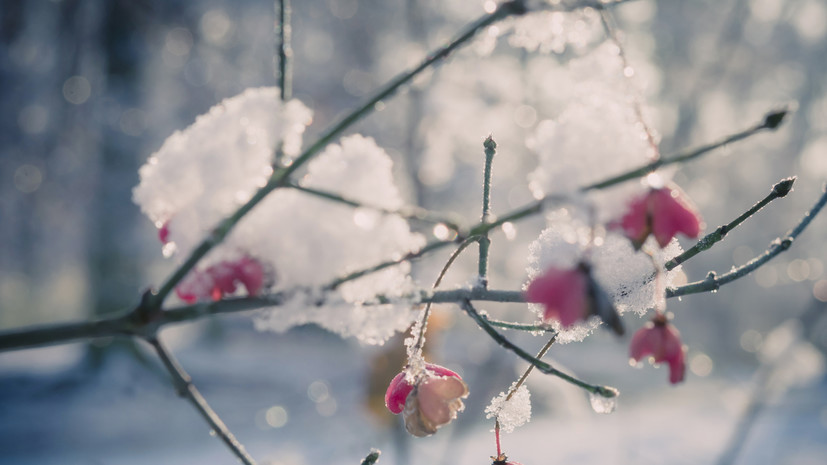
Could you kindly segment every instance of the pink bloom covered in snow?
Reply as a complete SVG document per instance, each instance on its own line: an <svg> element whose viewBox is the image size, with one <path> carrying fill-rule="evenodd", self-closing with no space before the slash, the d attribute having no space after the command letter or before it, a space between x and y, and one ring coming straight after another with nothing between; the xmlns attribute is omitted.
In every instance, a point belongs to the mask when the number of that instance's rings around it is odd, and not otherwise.
<svg viewBox="0 0 827 465"><path fill-rule="evenodd" d="M558 320L563 328L569 328L579 321L584 321L593 315L597 315L605 322L618 334L623 334L623 329L619 316L610 299L592 277L589 265L581 262L577 267L569 269L550 268L530 282L525 292L526 302L543 304L545 308L543 316L543 321Z"/></svg>
<svg viewBox="0 0 827 465"><path fill-rule="evenodd" d="M621 221L621 225L627 237L632 241L636 248L640 248L650 234L654 236L661 248L665 247L679 232L691 238L696 238L700 232L702 222L699 215L684 193L674 185L655 189L650 189L648 193L634 200L629 206L629 210Z"/></svg>
<svg viewBox="0 0 827 465"><path fill-rule="evenodd" d="M460 411L464 410L463 398L467 397L469 392L467 386L458 374L444 367L433 364L426 364L425 377L416 384L411 384L406 378L406 371L401 372L393 378L386 392L385 401L387 408L394 414L402 413L405 420L406 429L413 435L421 437L430 435L436 432L438 428L452 421Z"/></svg>
<svg viewBox="0 0 827 465"><path fill-rule="evenodd" d="M258 260L246 255L232 261L225 260L211 266L204 270L193 270L176 286L176 293L181 300L190 303L210 299L216 301L221 300L224 296L232 294L236 291L238 284L243 285L249 296L258 296L264 288L273 284L273 271Z"/></svg>
<svg viewBox="0 0 827 465"><path fill-rule="evenodd" d="M649 355L654 363L666 362L670 369L670 382L674 384L683 381L685 372L684 349L677 329L668 323L667 318L662 314L657 314L652 320L634 334L630 344L630 356L636 363Z"/></svg>

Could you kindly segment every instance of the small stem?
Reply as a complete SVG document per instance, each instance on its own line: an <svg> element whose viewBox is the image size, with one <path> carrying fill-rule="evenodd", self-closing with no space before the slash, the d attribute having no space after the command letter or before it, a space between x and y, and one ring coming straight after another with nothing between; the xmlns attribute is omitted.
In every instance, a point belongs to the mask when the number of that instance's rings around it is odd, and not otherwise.
<svg viewBox="0 0 827 465"><path fill-rule="evenodd" d="M549 374L582 388L591 393L607 397L614 397L616 394L612 388L590 384L573 377L552 367L551 365L536 358L508 340L498 332L482 317L469 300L463 300L460 304L467 314L496 342L501 346L513 352L518 356L532 365L545 374Z"/></svg>
<svg viewBox="0 0 827 465"><path fill-rule="evenodd" d="M381 451L377 449L372 449L370 452L361 463L361 465L371 465L375 464L378 460L379 456L381 455Z"/></svg>
<svg viewBox="0 0 827 465"><path fill-rule="evenodd" d="M652 159L658 159L660 155L658 146L655 140L652 129L645 122L642 111L642 105L638 96L631 83L632 76L634 76L634 71L628 61L623 45L616 33L610 12L603 7L599 12L602 24L605 32L608 39L614 43L617 48L621 62L622 68L621 72L626 80L630 82L629 89L632 96L632 104L637 121L642 125L652 152ZM632 72L627 74L627 70Z"/></svg>
<svg viewBox="0 0 827 465"><path fill-rule="evenodd" d="M506 397L506 402L510 400L516 392L518 388L522 385L533 370L534 366L530 364L523 374L521 376L513 387L509 391ZM546 354L556 340L557 334L555 333L543 347L538 353L535 358L540 359Z"/></svg>
<svg viewBox="0 0 827 465"><path fill-rule="evenodd" d="M699 253L711 248L714 244L722 240L731 231L772 201L778 198L786 196L789 193L796 178L795 176L781 180L775 184L769 194L741 215L729 223L718 228L713 232L703 238L691 248L665 263L664 268L668 271L673 269Z"/></svg>
<svg viewBox="0 0 827 465"><path fill-rule="evenodd" d="M721 286L729 283L749 274L789 248L795 240L824 206L827 201L827 185L825 191L815 205L806 213L797 226L787 233L783 239L779 238L772 242L767 250L740 267L718 277L714 272L710 272L705 279L674 288L668 288L666 292L667 298L675 297L709 291L715 291Z"/></svg>
<svg viewBox="0 0 827 465"><path fill-rule="evenodd" d="M432 287L434 290L438 287L450 267L466 247L479 239L475 237L467 239L453 252L440 272ZM424 343L424 336L427 328L427 324L430 313L432 302L428 302L425 307L422 313L420 325L420 329L415 346L414 352L417 356L421 355L421 351Z"/></svg>
<svg viewBox="0 0 827 465"><path fill-rule="evenodd" d="M490 325L506 329L533 332L537 331L556 332L550 326L543 324L524 324L512 322L491 319L483 316Z"/></svg>
<svg viewBox="0 0 827 465"><path fill-rule="evenodd" d="M164 366L171 376L173 384L179 395L186 398L190 402L209 425L211 429L245 465L256 465L255 460L245 451L244 447L232 434L221 419L209 405L192 382L190 377L184 370L173 356L156 337L146 339L151 344L162 361Z"/></svg>
<svg viewBox="0 0 827 465"><path fill-rule="evenodd" d="M730 135L718 141L668 157L659 159L606 180L581 188L581 193L597 189L602 189L630 180L642 177L659 168L673 164L688 162L720 147L742 140L765 130L777 128L789 110L785 108L780 110L774 110L767 114L762 122L738 133Z"/></svg>
<svg viewBox="0 0 827 465"><path fill-rule="evenodd" d="M346 282L351 281L372 273L422 256L429 252L457 243L453 240L446 240L429 243L417 251L408 253L403 256L396 259L385 261L365 269L356 271L335 280L322 288L326 290L334 290Z"/></svg>
<svg viewBox="0 0 827 465"><path fill-rule="evenodd" d="M503 455L501 446L500 427L499 421L495 419L495 431L496 453L496 460L500 460Z"/></svg>
<svg viewBox="0 0 827 465"><path fill-rule="evenodd" d="M485 155L485 161L483 187L482 212L480 224L487 224L490 218L490 191L492 171L493 159L496 152L496 143L490 134L483 143ZM487 274L489 253L490 241L487 230L481 236L479 240L479 250L478 271L480 283L483 288L487 288L488 284Z"/></svg>
<svg viewBox="0 0 827 465"><path fill-rule="evenodd" d="M456 220L438 216L426 209L413 206L405 206L397 210L364 204L358 201L346 198L339 194L318 189L302 186L296 183L291 183L288 187L292 188L305 193L356 208L364 208L391 215L397 215L405 219L421 221L426 223L437 224L441 224L458 234L460 229Z"/></svg>
<svg viewBox="0 0 827 465"><path fill-rule="evenodd" d="M292 99L292 60L293 52L291 46L291 40L292 30L290 17L291 13L290 0L278 0L278 5L277 9L278 19L276 25L278 41L277 49L278 53L278 84L281 91L281 100L286 101Z"/></svg>

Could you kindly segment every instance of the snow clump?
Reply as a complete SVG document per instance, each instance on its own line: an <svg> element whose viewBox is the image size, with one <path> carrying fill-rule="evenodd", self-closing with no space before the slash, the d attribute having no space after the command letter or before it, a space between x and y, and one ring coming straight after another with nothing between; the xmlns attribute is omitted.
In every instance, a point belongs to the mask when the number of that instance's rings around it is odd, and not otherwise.
<svg viewBox="0 0 827 465"><path fill-rule="evenodd" d="M501 431L509 433L530 421L531 413L530 393L526 385L521 385L514 393L510 399L506 400L508 396L507 392L502 392L497 396L493 398L490 404L486 407L485 411L487 419L496 419L500 426ZM515 389L516 381L508 391L509 392Z"/></svg>
<svg viewBox="0 0 827 465"><path fill-rule="evenodd" d="M192 273L202 273L219 264L250 257L272 271L270 287L255 292L284 292L284 305L262 312L256 319L256 328L283 331L300 324L315 323L344 336L354 336L367 343L382 343L396 331L404 330L416 316L405 302L367 305L379 293L392 302L412 288L408 264L401 264L342 284L333 292L322 294L319 289L337 278L418 249L424 242L422 236L411 232L406 220L396 215L384 214L372 208L355 208L294 189L280 188L273 192L242 218L221 244L209 252ZM180 264L220 222L234 212L266 184L273 171L273 155L279 146L288 158L300 153L302 135L312 113L300 101L280 102L278 88L250 89L213 107L207 114L198 117L192 126L169 137L140 170L140 183L134 190L134 200L163 233L165 254ZM368 206L392 210L404 205L392 175L392 160L372 139L355 135L330 145L308 165L300 186L338 194ZM226 293L216 293L212 298L225 297Z"/></svg>

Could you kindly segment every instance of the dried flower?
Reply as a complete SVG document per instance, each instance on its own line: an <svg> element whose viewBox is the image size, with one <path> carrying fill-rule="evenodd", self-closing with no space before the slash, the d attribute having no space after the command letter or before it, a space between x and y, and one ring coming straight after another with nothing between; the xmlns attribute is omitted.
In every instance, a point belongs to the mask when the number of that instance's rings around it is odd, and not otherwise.
<svg viewBox="0 0 827 465"><path fill-rule="evenodd" d="M652 320L634 334L630 344L630 356L634 362L638 362L643 358L649 356L651 362L656 363L666 362L671 370L669 380L673 384L683 381L685 372L685 353L678 330L668 323L666 316L658 312Z"/></svg>
<svg viewBox="0 0 827 465"><path fill-rule="evenodd" d="M555 320L560 322L563 328L569 328L579 321L586 320L593 315L597 315L619 335L623 334L624 330L618 313L610 299L594 279L591 274L591 268L587 263L581 262L576 268L568 269L550 268L530 282L525 292L526 302L543 304L545 308L543 317L544 321Z"/></svg>
<svg viewBox="0 0 827 465"><path fill-rule="evenodd" d="M406 429L412 434L419 437L427 436L435 433L442 426L451 422L464 407L462 400L469 394L468 387L458 374L442 366L431 364L426 364L426 368L421 379L412 384L407 380L407 373L403 371L394 377L386 391L385 402L388 409L395 414L402 413L405 420Z"/></svg>
<svg viewBox="0 0 827 465"><path fill-rule="evenodd" d="M665 247L679 232L691 238L696 238L700 232L702 222L698 213L685 194L676 186L668 186L650 189L645 195L634 200L629 206L629 210L621 221L621 225L626 235L638 250L652 233L661 248Z"/></svg>

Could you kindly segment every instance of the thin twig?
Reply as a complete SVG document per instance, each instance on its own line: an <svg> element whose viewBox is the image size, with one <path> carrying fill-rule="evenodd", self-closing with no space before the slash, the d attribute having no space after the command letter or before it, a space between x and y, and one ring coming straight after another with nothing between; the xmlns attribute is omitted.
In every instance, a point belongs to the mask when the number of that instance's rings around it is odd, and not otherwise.
<svg viewBox="0 0 827 465"><path fill-rule="evenodd" d="M533 370L534 366L533 364L530 364L522 375L515 384L509 391L506 397L506 402L510 400L516 392L518 388L522 385ZM553 334L546 343L541 349L538 353L535 358L540 359L548 352L556 340L558 334Z"/></svg>
<svg viewBox="0 0 827 465"><path fill-rule="evenodd" d="M292 99L292 58L293 52L291 46L292 27L290 18L291 14L290 0L278 0L277 12L278 16L276 35L278 39L277 49L278 57L278 81L281 92L281 100L286 101Z"/></svg>
<svg viewBox="0 0 827 465"><path fill-rule="evenodd" d="M617 396L615 389L604 386L592 385L556 369L549 364L538 359L510 341L497 331L482 317L469 300L464 300L459 303L464 311L497 343L501 346L515 353L515 354L535 367L544 374L549 374L558 377L591 393L609 398Z"/></svg>
<svg viewBox="0 0 827 465"><path fill-rule="evenodd" d="M738 133L726 137L718 141L671 156L656 160L648 164L611 178L582 188L582 192L604 188L630 180L642 177L662 167L678 163L685 163L723 146L739 141L766 130L773 130L777 128L789 111L786 107L768 113L762 122Z"/></svg>
<svg viewBox="0 0 827 465"><path fill-rule="evenodd" d="M749 274L789 248L795 240L824 206L827 201L827 185L825 185L825 191L815 205L806 213L797 226L787 233L785 237L775 239L765 251L742 266L720 276L713 272L709 273L705 279L677 287L667 289L666 293L668 298L710 291L716 291L722 286Z"/></svg>
<svg viewBox="0 0 827 465"><path fill-rule="evenodd" d="M547 332L557 332L549 326L544 324L526 324L492 319L482 315L490 325L496 327L521 331L534 332L540 331Z"/></svg>
<svg viewBox="0 0 827 465"><path fill-rule="evenodd" d="M634 75L634 71L628 61L625 49L617 34L613 19L609 11L605 9L600 9L599 14L603 27L607 37L617 48L622 67L621 73L628 82L629 93L632 99L632 104L637 122L641 124L643 128L652 152L652 158L655 159L659 158L659 148L654 136L653 131L645 121L642 110L642 105L638 93L631 84L631 80Z"/></svg>
<svg viewBox="0 0 827 465"><path fill-rule="evenodd" d="M320 189L303 186L297 183L291 183L289 187L308 194L356 208L363 208L390 215L397 215L406 219L419 221L434 224L441 224L458 234L460 229L457 220L439 216L424 208L413 206L405 206L399 209L391 209L365 204L361 202L347 198L337 193L327 191Z"/></svg>
<svg viewBox="0 0 827 465"><path fill-rule="evenodd" d="M445 275L454 262L469 245L480 240L476 236L465 240L451 255L441 270L432 287L432 289L436 289L440 284ZM425 340L424 336L427 329L427 324L433 302L428 302L422 312L419 328L419 332L414 348L415 354L421 355L421 351Z"/></svg>
<svg viewBox="0 0 827 465"><path fill-rule="evenodd" d="M664 264L664 268L668 271L673 269L699 253L711 248L714 244L724 239L727 234L772 201L778 198L785 197L791 190L796 177L793 176L782 180L775 184L769 194L741 215L729 223L720 227L700 240L692 247Z"/></svg>
<svg viewBox="0 0 827 465"><path fill-rule="evenodd" d="M244 447L234 436L216 413L209 405L192 382L190 377L184 370L170 352L164 346L157 337L146 339L151 344L162 361L164 366L171 376L173 384L179 395L186 398L195 408L209 425L213 433L219 437L240 461L247 465L256 465L256 461L245 451Z"/></svg>
<svg viewBox="0 0 827 465"><path fill-rule="evenodd" d="M490 134L483 143L485 158L483 188L482 211L480 223L485 224L488 222L491 215L490 208L490 191L492 172L493 159L496 152L496 143ZM487 274L490 242L487 231L480 236L478 241L479 245L478 272L481 287L487 288L488 284Z"/></svg>
<svg viewBox="0 0 827 465"><path fill-rule="evenodd" d="M584 193L596 190L601 190L627 181L645 176L657 169L668 165L687 162L695 159L725 145L742 140L768 129L775 129L780 125L788 111L787 109L773 110L766 114L762 122L752 127L724 138L718 141L667 157L662 158L593 184L581 187L578 192ZM507 222L513 222L540 212L549 205L563 202L570 198L570 195L561 193L552 193L536 201L526 205L507 214L490 223L476 225L471 229L469 234L481 234L501 225Z"/></svg>
<svg viewBox="0 0 827 465"><path fill-rule="evenodd" d="M383 262L362 270L355 271L334 280L322 288L326 290L334 290L343 284L361 277L404 262L420 257L430 252L455 243L457 242L453 240L445 240L429 243L417 251L408 253L401 257Z"/></svg>

